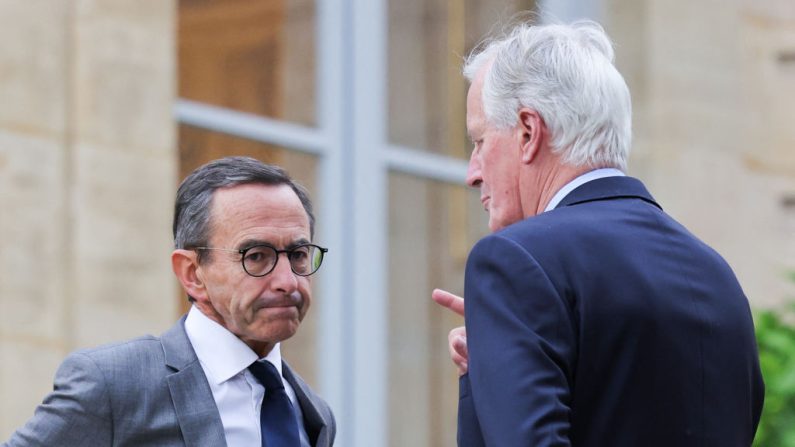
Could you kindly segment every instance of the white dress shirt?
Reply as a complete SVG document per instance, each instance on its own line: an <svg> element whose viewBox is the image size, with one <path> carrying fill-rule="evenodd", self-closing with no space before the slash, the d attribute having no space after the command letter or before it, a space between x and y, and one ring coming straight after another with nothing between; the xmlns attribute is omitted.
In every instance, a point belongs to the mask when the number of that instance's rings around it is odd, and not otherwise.
<svg viewBox="0 0 795 447"><path fill-rule="evenodd" d="M247 368L258 359L257 354L236 336L192 306L185 321L185 329L207 378L223 424L226 441L229 447L242 447L261 446L260 412L265 389ZM282 381L293 408L298 425L301 446L310 447L307 434L303 422L303 416L294 391L290 384L282 377ZM281 375L282 367L280 344L277 343L265 359L274 365Z"/></svg>
<svg viewBox="0 0 795 447"><path fill-rule="evenodd" d="M577 177L562 187L553 197L546 207L544 211L545 212L552 210L571 192L578 187L590 181L601 178L617 176L626 176L623 172L614 168L600 168L588 172Z"/></svg>

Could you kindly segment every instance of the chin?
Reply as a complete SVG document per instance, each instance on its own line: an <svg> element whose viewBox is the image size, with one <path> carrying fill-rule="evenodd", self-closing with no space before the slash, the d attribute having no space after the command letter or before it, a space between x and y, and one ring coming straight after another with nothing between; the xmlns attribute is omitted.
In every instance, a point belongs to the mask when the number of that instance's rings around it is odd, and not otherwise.
<svg viewBox="0 0 795 447"><path fill-rule="evenodd" d="M299 325L298 322L286 322L282 323L280 322L269 328L268 333L268 338L277 342L281 342L286 340L292 337L297 333Z"/></svg>

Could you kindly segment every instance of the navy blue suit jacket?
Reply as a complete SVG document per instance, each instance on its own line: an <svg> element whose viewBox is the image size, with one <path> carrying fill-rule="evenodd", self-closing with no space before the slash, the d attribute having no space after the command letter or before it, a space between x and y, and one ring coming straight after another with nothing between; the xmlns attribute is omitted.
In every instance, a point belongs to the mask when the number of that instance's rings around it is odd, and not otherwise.
<svg viewBox="0 0 795 447"><path fill-rule="evenodd" d="M639 180L628 177L609 177L588 182L572 191L556 209L514 224L477 242L467 261L465 287L469 372L460 379L459 426L459 446L561 446L626 447L751 446L762 408L763 387L749 304L732 271L722 257L662 211Z"/></svg>

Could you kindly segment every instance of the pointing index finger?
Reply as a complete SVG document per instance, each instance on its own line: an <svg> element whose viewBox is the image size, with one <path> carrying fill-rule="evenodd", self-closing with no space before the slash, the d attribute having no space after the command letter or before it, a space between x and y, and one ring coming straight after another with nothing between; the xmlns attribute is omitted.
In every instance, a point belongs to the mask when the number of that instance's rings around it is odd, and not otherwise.
<svg viewBox="0 0 795 447"><path fill-rule="evenodd" d="M432 299L441 306L445 307L462 316L464 316L464 299L456 295L441 289L434 289L432 293Z"/></svg>

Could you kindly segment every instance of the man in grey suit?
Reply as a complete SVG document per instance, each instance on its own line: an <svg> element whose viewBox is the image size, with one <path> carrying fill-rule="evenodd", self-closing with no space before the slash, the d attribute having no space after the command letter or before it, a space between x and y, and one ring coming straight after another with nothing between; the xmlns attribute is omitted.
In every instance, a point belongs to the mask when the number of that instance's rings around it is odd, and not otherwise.
<svg viewBox="0 0 795 447"><path fill-rule="evenodd" d="M210 162L190 174L178 189L173 228L176 248L172 254L172 269L192 303L189 313L160 337L146 336L117 344L76 352L67 357L56 373L53 392L46 397L27 424L14 433L4 446L289 446L332 446L337 429L331 410L281 358L280 342L294 336L311 302L311 276L320 266L326 249L313 244L314 219L308 194L281 169L245 157L231 157Z"/></svg>

